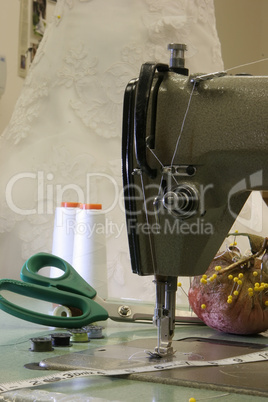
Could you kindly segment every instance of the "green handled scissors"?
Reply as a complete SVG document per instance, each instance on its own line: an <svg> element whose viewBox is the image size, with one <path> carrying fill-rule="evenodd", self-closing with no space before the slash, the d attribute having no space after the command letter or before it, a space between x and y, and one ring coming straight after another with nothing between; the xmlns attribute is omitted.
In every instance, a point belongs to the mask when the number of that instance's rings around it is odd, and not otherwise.
<svg viewBox="0 0 268 402"><path fill-rule="evenodd" d="M93 300L96 296L96 292L77 272L69 263L62 259L53 255L45 253L38 253L29 258L23 266L20 275L23 282L9 279L0 280L0 290L6 290L18 294L41 300L55 303L67 306L75 307L82 311L82 315L71 317L56 316L35 312L14 304L6 299L0 293L0 308L4 311L19 318L36 323L51 326L69 328L79 328L94 322L108 319L108 313L105 308ZM49 278L38 274L39 269L49 266L55 267L65 272L59 278Z"/></svg>
<svg viewBox="0 0 268 402"><path fill-rule="evenodd" d="M77 272L69 263L57 256L46 253L38 253L29 258L23 266L20 275L23 282L9 279L4 279L0 280L0 290L6 290L16 294L75 308L81 311L81 315L69 317L48 315L29 310L13 303L7 300L0 293L0 309L12 315L25 320L39 324L65 328L81 328L93 322L106 320L108 317L115 321L136 322L152 321L154 314L154 306L142 306L139 304L125 305L120 303L109 302L102 299L97 293ZM177 322L201 322L191 311L184 311L176 310L176 316L175 318ZM56 278L50 278L43 276L38 273L43 267L56 267L63 271L63 275Z"/></svg>

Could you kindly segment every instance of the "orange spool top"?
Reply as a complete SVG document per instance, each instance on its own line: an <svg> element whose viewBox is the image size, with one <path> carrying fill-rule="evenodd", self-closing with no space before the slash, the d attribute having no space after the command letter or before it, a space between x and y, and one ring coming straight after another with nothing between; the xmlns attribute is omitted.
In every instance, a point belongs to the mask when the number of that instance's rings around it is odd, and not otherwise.
<svg viewBox="0 0 268 402"><path fill-rule="evenodd" d="M79 207L81 209L92 209L101 210L102 208L102 204L80 204Z"/></svg>
<svg viewBox="0 0 268 402"><path fill-rule="evenodd" d="M61 207L77 208L79 205L79 203L77 202L61 202Z"/></svg>

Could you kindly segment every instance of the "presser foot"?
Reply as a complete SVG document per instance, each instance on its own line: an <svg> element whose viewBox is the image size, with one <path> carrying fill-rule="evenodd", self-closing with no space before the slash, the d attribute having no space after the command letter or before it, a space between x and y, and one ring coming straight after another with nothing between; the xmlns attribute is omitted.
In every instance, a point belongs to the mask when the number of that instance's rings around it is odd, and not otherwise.
<svg viewBox="0 0 268 402"><path fill-rule="evenodd" d="M172 349L174 348L172 346L170 347L159 347L161 348L155 347L154 353L152 353L151 357L161 357L159 358L165 357L169 357L174 355L176 351Z"/></svg>
<svg viewBox="0 0 268 402"><path fill-rule="evenodd" d="M154 353L159 356L164 357L168 356L172 356L175 352L172 345L172 340L174 335L175 325L175 305L176 301L177 279L176 277L157 277L155 281L156 285L156 306L154 316L154 322L157 327L157 345L155 348Z"/></svg>
<svg viewBox="0 0 268 402"><path fill-rule="evenodd" d="M163 315L160 319L159 316L156 320L157 329L158 329L157 333L158 337L157 342L158 340L157 345L154 350L154 354L159 356L160 357L165 357L173 355L175 352L172 345L172 340L174 333L174 331L170 331L170 317L163 317Z"/></svg>

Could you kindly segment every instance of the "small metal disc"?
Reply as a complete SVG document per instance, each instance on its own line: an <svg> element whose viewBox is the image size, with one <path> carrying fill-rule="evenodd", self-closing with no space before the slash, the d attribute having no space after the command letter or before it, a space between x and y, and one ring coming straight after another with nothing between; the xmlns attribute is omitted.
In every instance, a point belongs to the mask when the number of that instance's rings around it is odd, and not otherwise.
<svg viewBox="0 0 268 402"><path fill-rule="evenodd" d="M34 363L28 363L24 365L24 368L32 370L48 370L47 368L40 366L38 362Z"/></svg>

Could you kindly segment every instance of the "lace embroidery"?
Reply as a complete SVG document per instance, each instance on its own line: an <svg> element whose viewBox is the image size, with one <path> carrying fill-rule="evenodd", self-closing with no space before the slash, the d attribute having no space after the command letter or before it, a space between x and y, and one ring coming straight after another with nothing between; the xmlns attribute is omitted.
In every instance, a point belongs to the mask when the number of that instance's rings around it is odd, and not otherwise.
<svg viewBox="0 0 268 402"><path fill-rule="evenodd" d="M76 5L76 0L60 0L56 3L54 18L46 31L24 85L23 94L18 100L5 137L11 140L16 144L29 135L32 122L40 115L40 106L44 99L48 97L50 89L55 86L73 87L75 94L70 101L70 106L86 127L92 130L98 135L105 138L121 136L121 109L124 89L127 82L138 74L139 66L146 60L152 60L168 62L167 43L174 41L187 42L188 50L185 56L189 59L196 54L197 50L191 39L191 25L200 21L205 24L214 17L213 0L191 1L184 0L173 2L166 0L146 0L146 4L150 12L142 14L142 20L147 32L147 38L142 45L132 41L128 44L123 45L121 51L121 60L109 67L104 72L100 69L98 57L93 55L90 48L86 48L85 43L77 43L75 47L68 49L66 54L63 58L62 65L57 74L57 81L54 77L43 78L41 82L35 78L35 69L42 59L47 50L47 41L53 30L53 25L57 26L63 18L65 7L71 9ZM215 44L212 50L212 57L215 64L220 58L220 47L215 40Z"/></svg>
<svg viewBox="0 0 268 402"><path fill-rule="evenodd" d="M48 82L44 79L43 83L37 85L32 82L31 85L24 87L24 97L20 97L17 102L16 107L9 124L8 130L6 130L6 138L9 139L13 138L14 145L18 144L22 139L27 137L29 132L31 131L31 125L34 119L36 119L39 115L41 105L43 98L48 96L49 88Z"/></svg>
<svg viewBox="0 0 268 402"><path fill-rule="evenodd" d="M168 62L167 44L174 41L185 42L189 49L186 55L189 59L197 53L197 47L199 31L195 26L204 26L204 30L211 32L211 43L203 45L210 49L218 71L221 62L220 49L214 25L213 0L124 0L135 12L131 18L135 18L143 36L137 39L133 32L128 35L117 36L119 50L117 56L111 59L101 52L87 37L92 34L87 15L91 12L91 6L96 8L99 0L58 0L55 6L55 12L51 22L46 30L33 63L29 71L9 125L1 137L1 152L6 158L12 154L12 162L17 163L16 169L20 172L42 173L45 181L44 194L40 196L34 180L23 187L25 199L31 207L37 209L39 202L43 203L43 212L39 214L20 215L11 210L4 196L5 187L14 173L13 166L7 164L3 174L0 225L0 231L5 237L9 233L19 244L16 257L25 259L39 251L51 252L54 214L58 201L56 190L57 186L64 190L65 199L73 200L74 191L68 187L73 182L85 196L86 192L86 173L101 173L112 177L120 190L122 185L120 153L121 149L122 105L124 90L129 80L138 76L141 64L149 60ZM132 288L132 282L138 281L131 272L125 226L120 239L110 232L107 237L108 273L116 297L128 296L122 285ZM96 179L90 196L99 200L104 199L107 194L106 185L101 179ZM135 290L142 298L145 294L153 297L154 288L151 284L152 278L142 278L141 284ZM114 209L107 214L107 218L117 224L119 228L126 223L124 215L118 204ZM65 39L66 28L64 24L67 17L69 22L73 22L74 33L70 44ZM106 15L107 23L112 24L113 15ZM100 30L98 40L103 41L107 40ZM77 24L77 15L81 20L81 26ZM20 205L20 198L13 200ZM200 56L198 63L204 59ZM3 265L2 271L8 269Z"/></svg>

